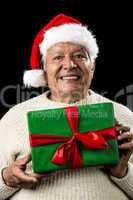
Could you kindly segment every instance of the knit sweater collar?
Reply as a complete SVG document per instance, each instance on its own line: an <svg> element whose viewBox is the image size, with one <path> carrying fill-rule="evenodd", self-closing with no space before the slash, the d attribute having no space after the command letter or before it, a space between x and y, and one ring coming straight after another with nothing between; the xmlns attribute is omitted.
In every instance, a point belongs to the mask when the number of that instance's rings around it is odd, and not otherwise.
<svg viewBox="0 0 133 200"><path fill-rule="evenodd" d="M41 98L43 98L46 104L46 101L50 106L50 104L53 105L57 105L58 104L60 106L76 105L87 104L92 103L92 99L94 98L95 94L96 93L91 90L88 90L88 95L84 98L79 101L77 101L74 103L69 103L71 104L65 103L54 101L49 98L50 94L50 91L49 90L47 91L41 95Z"/></svg>

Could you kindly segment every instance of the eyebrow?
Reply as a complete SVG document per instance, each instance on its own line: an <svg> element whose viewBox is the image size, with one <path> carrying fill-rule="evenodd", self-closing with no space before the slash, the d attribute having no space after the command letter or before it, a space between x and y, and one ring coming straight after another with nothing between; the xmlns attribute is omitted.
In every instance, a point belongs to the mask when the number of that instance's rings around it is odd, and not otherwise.
<svg viewBox="0 0 133 200"><path fill-rule="evenodd" d="M88 51L83 47L79 47L79 48L71 52L72 53L76 53L80 52L87 53L88 56L91 61L91 58ZM56 54L64 54L64 52L63 52L59 49L58 49L53 53Z"/></svg>
<svg viewBox="0 0 133 200"><path fill-rule="evenodd" d="M91 58L88 51L83 47L80 47L82 48L78 50L74 50L76 51L72 53L76 53L81 52L82 49L82 53L83 52L88 55L88 56L91 61Z"/></svg>

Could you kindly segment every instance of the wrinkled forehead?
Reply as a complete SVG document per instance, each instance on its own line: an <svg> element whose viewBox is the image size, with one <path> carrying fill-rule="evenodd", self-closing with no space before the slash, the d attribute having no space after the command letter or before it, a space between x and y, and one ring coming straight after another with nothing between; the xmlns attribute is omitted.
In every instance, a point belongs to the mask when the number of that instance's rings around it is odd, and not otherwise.
<svg viewBox="0 0 133 200"><path fill-rule="evenodd" d="M72 54L77 52L81 52L85 53L89 55L89 53L85 47L81 45L72 43L73 42L62 42L55 44L49 48L48 48L46 57L50 55L48 54L58 54L56 53L60 54L58 53L67 54Z"/></svg>

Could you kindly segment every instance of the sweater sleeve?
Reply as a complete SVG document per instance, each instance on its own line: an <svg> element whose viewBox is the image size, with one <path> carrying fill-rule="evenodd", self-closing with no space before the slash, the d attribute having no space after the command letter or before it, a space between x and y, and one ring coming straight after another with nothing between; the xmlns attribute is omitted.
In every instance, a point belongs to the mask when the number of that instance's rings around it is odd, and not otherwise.
<svg viewBox="0 0 133 200"><path fill-rule="evenodd" d="M117 184L119 188L120 187L132 200L133 198L133 164L131 163L129 163L128 166L128 171L125 177L121 178L117 178L113 176L110 176L111 180Z"/></svg>
<svg viewBox="0 0 133 200"><path fill-rule="evenodd" d="M4 181L2 177L2 169L4 168L1 168L0 171L0 200L5 200L6 199L12 195L20 189L16 188L15 188L7 186ZM4 165L3 165L4 167L6 166ZM0 158L1 160L1 156Z"/></svg>
<svg viewBox="0 0 133 200"><path fill-rule="evenodd" d="M124 191L127 195L128 196L132 199L133 199L133 153L130 158L130 162L128 164L128 171L126 176L122 178L118 178L111 176L110 177L113 182L115 182L116 185ZM126 107L120 104L117 104L116 102L114 109L115 107L115 112L117 120L125 126L131 127L130 128L131 132L133 133L133 112L131 111Z"/></svg>
<svg viewBox="0 0 133 200"><path fill-rule="evenodd" d="M13 132L15 133L14 127L13 122L14 124L14 120L12 114L12 110L11 110L7 112L1 120L0 123L0 200L2 200L6 199L11 196L17 191L19 190L18 188L10 187L7 186L4 182L2 176L2 169L9 166L9 164L13 162L15 159L15 142L16 144L15 138L14 140L14 144L12 144L11 136L12 137L14 138L13 134ZM12 147L13 147L14 145L14 151Z"/></svg>

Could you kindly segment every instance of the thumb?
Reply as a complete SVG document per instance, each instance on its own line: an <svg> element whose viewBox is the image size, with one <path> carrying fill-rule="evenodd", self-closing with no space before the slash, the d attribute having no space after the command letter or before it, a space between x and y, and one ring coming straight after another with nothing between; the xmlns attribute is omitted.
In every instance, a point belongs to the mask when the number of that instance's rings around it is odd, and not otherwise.
<svg viewBox="0 0 133 200"><path fill-rule="evenodd" d="M21 165L25 165L29 162L31 161L31 153L28 153L27 155L22 158L18 159L17 162L17 163Z"/></svg>

